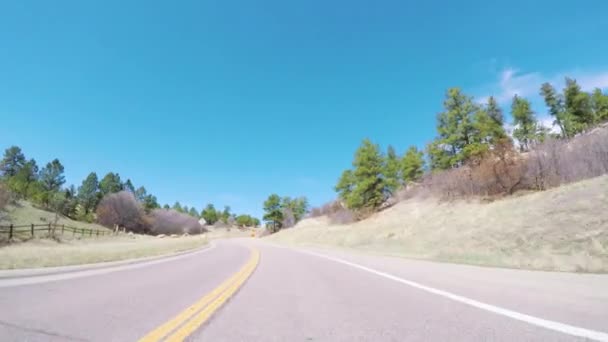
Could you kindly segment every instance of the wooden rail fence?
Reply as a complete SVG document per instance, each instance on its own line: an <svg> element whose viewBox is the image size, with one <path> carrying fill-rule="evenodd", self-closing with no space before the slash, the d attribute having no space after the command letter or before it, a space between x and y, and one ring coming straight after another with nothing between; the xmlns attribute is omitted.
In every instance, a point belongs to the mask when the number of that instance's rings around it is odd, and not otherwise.
<svg viewBox="0 0 608 342"><path fill-rule="evenodd" d="M113 234L110 230L101 230L68 226L49 223L47 224L12 225L0 225L0 235L7 234L9 240L16 236L18 234L26 234L34 238L36 232L46 231L49 236L53 236L59 233L63 235L70 232L74 236L78 235L82 237L96 237Z"/></svg>

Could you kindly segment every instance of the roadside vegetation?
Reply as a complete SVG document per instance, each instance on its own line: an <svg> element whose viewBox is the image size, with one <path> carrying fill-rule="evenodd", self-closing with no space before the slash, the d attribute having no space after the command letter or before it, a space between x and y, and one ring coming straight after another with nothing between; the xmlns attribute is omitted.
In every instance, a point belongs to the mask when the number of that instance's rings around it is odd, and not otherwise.
<svg viewBox="0 0 608 342"><path fill-rule="evenodd" d="M566 86L560 93L550 84L543 84L539 91L555 124L552 129L541 124L527 99L515 95L510 106L510 121L492 96L481 104L455 87L447 91L443 102L444 110L437 115L437 135L423 150L411 145L401 155L391 145L384 151L369 139L364 139L354 155L352 167L342 173L336 184L337 200L311 209L307 217L293 228L274 235L270 239L291 243L343 247L419 258L477 264L552 270L601 272L608 271L607 199L608 147L608 95L597 89L592 92L583 92L575 80L566 79Z"/></svg>
<svg viewBox="0 0 608 342"><path fill-rule="evenodd" d="M195 208L181 205L178 200L172 207L166 204L161 207L155 196L149 193L144 186L136 187L130 179L123 181L118 173L109 172L100 180L95 172L91 172L78 187L65 185L64 167L58 159L53 160L40 169L35 159L28 159L19 146L11 146L5 150L0 166L0 225L46 224L59 225L63 224L91 229L99 229L103 226L116 232L121 231L143 234L199 234L206 231L205 227L213 225L249 227L259 226L259 220L249 215L239 215L232 213L227 205L223 211L216 211L213 204L209 204L199 212Z"/></svg>
<svg viewBox="0 0 608 342"><path fill-rule="evenodd" d="M422 150L412 145L400 156L391 145L384 154L380 146L365 138L353 157L352 169L344 170L335 187L338 197L337 201L312 209L311 216L330 215L335 223L346 223L365 218L396 203L400 200L422 194L449 200L467 198L495 199L523 191L540 191L608 173L608 131L605 127L608 120L608 95L597 89L590 93L582 91L575 80L567 78L565 87L561 93L548 83L542 85L540 90L557 129L550 129L539 122L528 100L514 95L510 108L511 123L506 122L504 112L493 97L489 97L485 104L480 104L456 88L447 90L443 104L444 110L437 115L437 136Z"/></svg>
<svg viewBox="0 0 608 342"><path fill-rule="evenodd" d="M16 269L74 265L114 261L138 258L166 255L198 248L208 244L208 239L207 235L167 237L163 238L134 234L120 233L114 236L95 239L63 239L59 240L34 238L24 243L12 244L0 248L0 269Z"/></svg>

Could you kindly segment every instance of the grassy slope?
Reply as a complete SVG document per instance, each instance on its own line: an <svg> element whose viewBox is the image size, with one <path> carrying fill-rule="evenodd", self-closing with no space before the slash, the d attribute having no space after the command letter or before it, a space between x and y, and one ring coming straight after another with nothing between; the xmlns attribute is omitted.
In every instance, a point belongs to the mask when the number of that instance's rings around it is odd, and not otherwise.
<svg viewBox="0 0 608 342"><path fill-rule="evenodd" d="M35 207L30 203L26 201L19 201L17 205L7 207L7 213L10 219L10 223L17 225L42 224L55 223L55 214ZM57 223L59 225L65 224L67 226L71 226L81 228L99 230L107 230L107 228L97 224L72 220L63 216L59 216ZM8 224L9 220L5 219L0 221L0 224L4 225Z"/></svg>
<svg viewBox="0 0 608 342"><path fill-rule="evenodd" d="M328 224L325 218L303 220L296 228L283 231L268 238L285 243L352 248L370 252L443 261L521 268L568 271L608 272L608 184L608 175L593 179L542 192L512 197L486 204L475 201L462 201L442 203L432 199L410 199L399 204L366 220L349 225L339 226Z"/></svg>
<svg viewBox="0 0 608 342"><path fill-rule="evenodd" d="M208 240L207 236L196 236L162 239L150 236L122 234L96 238L85 237L81 239L78 234L73 239L70 232L63 236L59 235L57 240L40 238L46 236L46 232L39 232L36 239L30 239L29 233L16 236L17 240L22 239L24 242L7 245L0 245L0 269L27 268L83 264L169 254L199 247L207 244ZM55 220L55 214L33 207L30 203L23 201L16 206L9 207L7 212L13 225L32 224L46 224ZM65 217L60 217L58 223L80 228L105 230L108 228L95 224L75 221ZM2 225L8 224L7 220L0 221Z"/></svg>

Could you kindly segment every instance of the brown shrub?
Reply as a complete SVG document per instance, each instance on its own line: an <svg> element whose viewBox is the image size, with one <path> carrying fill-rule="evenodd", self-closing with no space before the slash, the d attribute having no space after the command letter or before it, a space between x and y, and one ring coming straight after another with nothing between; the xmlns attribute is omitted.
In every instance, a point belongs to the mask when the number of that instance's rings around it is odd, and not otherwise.
<svg viewBox="0 0 608 342"><path fill-rule="evenodd" d="M112 229L119 228L124 228L130 231L138 233L147 233L149 230L148 223L145 217L145 213L140 203L135 198L131 192L122 191L117 193L107 195L102 199L97 208L97 221L101 224Z"/></svg>
<svg viewBox="0 0 608 342"><path fill-rule="evenodd" d="M528 155L528 171L526 177L530 187L537 190L541 190L602 175L608 173L608 127L601 127L583 135L578 136L568 141L562 140L550 139L539 145Z"/></svg>
<svg viewBox="0 0 608 342"><path fill-rule="evenodd" d="M343 206L341 202L336 200L326 203L320 207L312 208L310 212L309 217L314 217L327 216L330 222L336 224L347 224L356 221L357 217L354 212Z"/></svg>
<svg viewBox="0 0 608 342"><path fill-rule="evenodd" d="M197 219L187 214L180 213L174 210L166 209L156 209L152 211L148 217L148 221L150 226L150 233L155 234L164 234L168 235L173 234L199 234L206 231L199 223Z"/></svg>
<svg viewBox="0 0 608 342"><path fill-rule="evenodd" d="M484 154L482 158L473 163L458 168L437 172L426 176L414 194L421 193L420 188L424 189L429 193L444 199L450 199L475 196L496 196L509 195L518 190L544 190L549 188L598 176L608 173L608 126L598 128L588 133L576 137L570 140L548 139L544 143L536 144L530 152L519 154L511 144L502 144ZM406 190L398 195L400 199L407 198L413 196Z"/></svg>

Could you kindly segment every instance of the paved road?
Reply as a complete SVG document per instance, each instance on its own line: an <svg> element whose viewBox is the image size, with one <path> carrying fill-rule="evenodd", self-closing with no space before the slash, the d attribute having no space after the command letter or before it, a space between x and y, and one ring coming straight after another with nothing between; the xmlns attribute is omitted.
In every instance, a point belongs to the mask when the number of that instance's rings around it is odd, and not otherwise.
<svg viewBox="0 0 608 342"><path fill-rule="evenodd" d="M444 264L321 250L296 250L269 245L259 240L244 239L218 242L214 248L169 261L80 276L76 273L65 279L52 279L48 282L1 287L4 280L0 280L0 341L54 341L77 340L106 341L134 341L161 325L207 294L240 269L250 259L250 247L260 250L261 259L254 273L240 289L212 318L188 338L193 341L510 341L584 341L586 335L598 339L608 338L608 276L522 271Z"/></svg>

